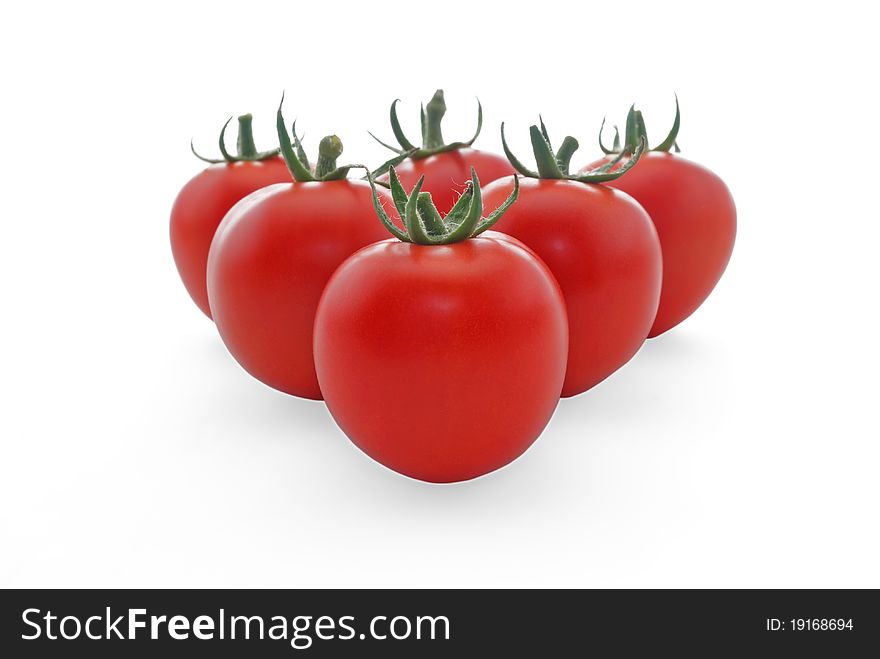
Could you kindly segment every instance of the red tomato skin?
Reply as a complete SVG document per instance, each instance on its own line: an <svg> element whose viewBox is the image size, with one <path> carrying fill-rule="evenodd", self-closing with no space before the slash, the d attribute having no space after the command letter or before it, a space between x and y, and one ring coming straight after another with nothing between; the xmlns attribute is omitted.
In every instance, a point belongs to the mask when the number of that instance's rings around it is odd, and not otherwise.
<svg viewBox="0 0 880 659"><path fill-rule="evenodd" d="M571 397L592 388L630 360L644 342L655 316L659 297L662 274L660 247L656 232L646 212L630 196L606 187L563 180L545 180L522 178L519 198L495 226L497 230L512 235L533 249L556 277L565 298L569 323L569 345L568 364L562 396ZM484 207L489 211L499 206L512 190L513 180L507 177L488 186L483 191Z"/></svg>
<svg viewBox="0 0 880 659"><path fill-rule="evenodd" d="M284 162L279 156L258 162L244 162L212 165L195 176L181 189L172 207L170 223L170 237L173 257L184 286L196 304L208 317L212 317L208 300L206 280L207 259L211 243L218 226L229 209L242 198L259 189L272 184L290 181L290 175Z"/></svg>
<svg viewBox="0 0 880 659"><path fill-rule="evenodd" d="M430 193L439 212L444 215L450 210L460 196L471 176L470 167L474 167L482 186L505 176L512 175L515 171L506 158L493 153L469 148L464 148L431 156L418 160L408 160L395 167L398 176L407 193L415 186L421 176L426 176L422 190Z"/></svg>
<svg viewBox="0 0 880 659"><path fill-rule="evenodd" d="M388 237L388 233L375 215L369 186L365 181L344 180L330 182L277 184L263 189L242 200L227 215L218 229L210 251L208 263L208 294L216 325L227 348L246 371L265 384L291 395L318 400L322 398L315 371L312 350L314 316L322 291L333 272L345 259L360 248ZM389 192L378 190L385 204L393 209Z"/></svg>
<svg viewBox="0 0 880 659"><path fill-rule="evenodd" d="M723 274L732 254L737 228L735 204L728 188L718 176L703 166L671 153L649 152L624 176L608 184L631 195L646 209L657 229L663 253L664 276L659 307L649 337L658 336L685 320L705 301Z"/></svg>
<svg viewBox="0 0 880 659"><path fill-rule="evenodd" d="M419 480L441 483L468 480L500 468L520 456L540 435L557 405L564 375L567 350L567 322L561 292L545 265L520 243L485 232L481 236L448 246L419 246L390 239L354 253L333 275L320 301L315 326L315 357L319 380L330 412L347 436L365 453L392 470Z"/></svg>

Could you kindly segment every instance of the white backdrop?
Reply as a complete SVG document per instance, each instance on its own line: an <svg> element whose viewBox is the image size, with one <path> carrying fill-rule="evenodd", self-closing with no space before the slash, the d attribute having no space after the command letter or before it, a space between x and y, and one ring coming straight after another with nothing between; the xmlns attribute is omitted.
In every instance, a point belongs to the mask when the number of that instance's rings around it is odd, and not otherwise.
<svg viewBox="0 0 880 659"><path fill-rule="evenodd" d="M443 1L430 10L419 3L156 3L138 10L121 3L14 3L1 9L3 71L0 265L3 404L0 425L0 586L667 586L880 587L878 511L878 239L875 70L880 54L865 2L736 4L726 11L708 3L504 3ZM655 141L664 135L673 115L673 90L682 100L682 151L724 177L738 202L739 234L731 265L712 297L687 323L648 344L627 367L586 395L563 401L543 436L521 460L488 477L451 487L422 484L391 473L362 454L336 428L323 405L276 393L247 376L227 354L211 323L191 304L174 269L167 238L169 208L179 188L202 167L189 153L189 139L211 154L221 124L231 113L254 112L259 147L273 145L274 112L283 89L311 150L323 134L338 132L351 161L379 162L386 154L365 133L391 138L386 108L398 96L402 120L416 136L418 107L438 86L447 90L446 138L470 136L478 93L486 111L480 148L500 150L498 124L505 119L515 151L528 155L528 127L541 111L553 136L578 135L584 164L599 154L593 140L603 114L621 121L630 102L638 101Z"/></svg>

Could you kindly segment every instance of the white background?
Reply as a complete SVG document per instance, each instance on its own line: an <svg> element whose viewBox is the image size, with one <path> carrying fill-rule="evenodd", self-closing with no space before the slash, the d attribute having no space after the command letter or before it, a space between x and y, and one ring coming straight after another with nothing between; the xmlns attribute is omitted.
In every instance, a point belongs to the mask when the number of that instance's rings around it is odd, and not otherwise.
<svg viewBox="0 0 880 659"><path fill-rule="evenodd" d="M725 10L711 3L496 3L443 1L430 10L414 2L153 3L137 10L123 3L7 3L1 11L2 91L0 286L2 290L2 414L0 418L0 586L578 586L879 587L878 267L876 35L866 2L737 4ZM283 89L312 151L323 134L339 133L351 161L379 162L385 155L365 130L390 138L386 108L396 96L410 135L418 136L418 107L438 86L447 90L447 139L470 136L478 93L485 108L485 130L476 146L499 150L498 124L507 120L512 146L528 160L528 127L541 111L557 141L570 132L582 140L577 164L595 158L594 136L604 113L620 122L630 102L639 102L655 142L664 136L673 114L673 90L681 96L683 154L712 168L728 182L739 208L739 236L731 265L712 297L687 323L648 344L627 367L588 394L563 402L543 436L523 458L489 477L449 487L419 483L391 473L353 448L321 405L276 393L246 375L228 355L211 324L191 303L177 277L167 239L168 212L179 188L202 167L188 152L190 136L209 154L228 115L254 112L259 147L273 146L275 107Z"/></svg>

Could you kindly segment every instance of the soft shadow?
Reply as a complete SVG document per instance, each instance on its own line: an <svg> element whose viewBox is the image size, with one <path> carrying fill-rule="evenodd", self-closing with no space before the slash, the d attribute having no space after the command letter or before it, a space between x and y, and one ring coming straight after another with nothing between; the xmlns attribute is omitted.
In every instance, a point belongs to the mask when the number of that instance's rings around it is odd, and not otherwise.
<svg viewBox="0 0 880 659"><path fill-rule="evenodd" d="M705 371L705 363L719 347L692 333L674 330L668 333L646 341L640 350L629 362L598 385L580 395L562 400L557 413L566 424L575 418L589 428L607 422L617 422L628 415L649 416L663 411L677 393L697 385L697 380Z"/></svg>
<svg viewBox="0 0 880 659"><path fill-rule="evenodd" d="M253 445L255 449L281 449L280 458L293 464L308 462L320 489L302 489L302 483L291 482L291 492L306 500L357 501L356 509L372 503L380 510L395 510L405 516L436 515L439 522L451 523L457 512L470 518L474 508L501 519L568 495L574 484L561 460L575 448L581 453L600 438L618 435L622 425L645 423L645 419L661 418L689 387L700 386L696 379L706 372L699 367L718 347L690 332L672 332L647 342L628 364L591 390L573 398L562 400L547 430L523 456L502 469L469 482L441 485L425 483L401 476L375 462L355 447L335 424L323 402L300 399L273 390L246 373L228 353L218 337L201 336L197 346L187 345L193 368L201 371L199 380L211 383L197 395L202 404L186 412L221 430L227 442Z"/></svg>

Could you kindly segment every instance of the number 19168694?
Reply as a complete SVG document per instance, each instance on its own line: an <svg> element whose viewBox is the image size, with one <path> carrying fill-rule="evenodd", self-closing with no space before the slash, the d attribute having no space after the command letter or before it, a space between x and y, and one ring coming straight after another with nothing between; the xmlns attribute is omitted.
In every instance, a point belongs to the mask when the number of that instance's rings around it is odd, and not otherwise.
<svg viewBox="0 0 880 659"><path fill-rule="evenodd" d="M793 618L784 620L779 618L768 618L766 621L766 630L771 632L784 631L853 631L854 625L852 618Z"/></svg>
<svg viewBox="0 0 880 659"><path fill-rule="evenodd" d="M790 620L791 631L840 631L847 630L851 631L853 628L853 623L852 619L817 619L802 619L794 618Z"/></svg>

